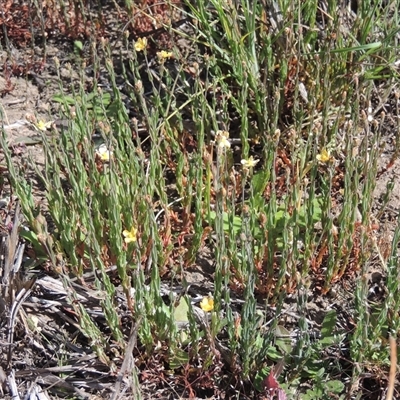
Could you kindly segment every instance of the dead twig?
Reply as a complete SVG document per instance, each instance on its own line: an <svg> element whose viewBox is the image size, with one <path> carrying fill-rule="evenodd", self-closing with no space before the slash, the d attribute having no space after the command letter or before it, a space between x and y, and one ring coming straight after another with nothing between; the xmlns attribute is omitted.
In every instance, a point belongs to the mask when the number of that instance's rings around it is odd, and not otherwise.
<svg viewBox="0 0 400 400"><path fill-rule="evenodd" d="M396 339L392 337L390 337L390 362L391 362L389 375L388 390L386 398L386 400L392 400L393 398L394 389L396 376L397 366L397 348Z"/></svg>
<svg viewBox="0 0 400 400"><path fill-rule="evenodd" d="M132 374L136 374L135 361L133 355L133 349L136 347L138 330L140 326L141 321L142 317L139 317L134 326L132 330L128 344L125 353L125 357L116 381L115 390L113 395L111 399L114 400L118 399L121 389L121 384L126 373L128 371ZM132 394L136 396L138 394L138 390L135 379L130 378L131 382Z"/></svg>
<svg viewBox="0 0 400 400"><path fill-rule="evenodd" d="M22 288L16 297L12 305L10 313L8 332L8 343L7 368L10 367L12 352L14 333L14 329L16 317L19 310L25 300L30 294L35 283L35 279L28 282L27 288Z"/></svg>
<svg viewBox="0 0 400 400"><path fill-rule="evenodd" d="M7 378L8 384L11 394L13 400L20 400L20 397L18 393L17 385L15 381L15 376L14 371L10 371L10 372Z"/></svg>

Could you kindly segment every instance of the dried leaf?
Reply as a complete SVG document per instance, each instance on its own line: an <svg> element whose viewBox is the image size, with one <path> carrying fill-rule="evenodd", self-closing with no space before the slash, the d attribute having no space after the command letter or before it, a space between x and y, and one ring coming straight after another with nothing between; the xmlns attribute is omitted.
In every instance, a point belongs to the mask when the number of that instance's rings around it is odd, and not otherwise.
<svg viewBox="0 0 400 400"><path fill-rule="evenodd" d="M271 392L271 393L274 392L279 389L279 384L276 379L274 372L274 367L272 367L268 376L262 381L262 385L264 389L265 390Z"/></svg>
<svg viewBox="0 0 400 400"><path fill-rule="evenodd" d="M285 393L283 389L281 389L278 382L276 378L280 373L282 370L284 364L284 360L282 359L277 365L272 367L269 374L262 382L262 386L266 392L270 395L277 395L278 399L279 400L286 400L287 398ZM277 373L274 372L277 371Z"/></svg>

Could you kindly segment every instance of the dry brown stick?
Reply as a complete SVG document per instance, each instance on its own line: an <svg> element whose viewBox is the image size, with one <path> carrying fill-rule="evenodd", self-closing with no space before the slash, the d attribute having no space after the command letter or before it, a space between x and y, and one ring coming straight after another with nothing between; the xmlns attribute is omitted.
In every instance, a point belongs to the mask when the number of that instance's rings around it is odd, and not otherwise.
<svg viewBox="0 0 400 400"><path fill-rule="evenodd" d="M15 256L17 252L18 242L18 236L20 213L20 206L18 201L16 204L13 223L11 233L8 234L6 241L5 253L3 274L2 278L3 290L3 295L5 299L10 299L10 287L13 283L13 278L15 275ZM6 222L7 225L10 221L11 223L9 215ZM18 270L20 266L18 264L17 268Z"/></svg>
<svg viewBox="0 0 400 400"><path fill-rule="evenodd" d="M4 105L8 107L9 106L10 106L26 102L27 98L26 97L22 97L22 98L11 101L5 102Z"/></svg>
<svg viewBox="0 0 400 400"><path fill-rule="evenodd" d="M115 400L119 398L119 396L121 389L121 384L126 372L128 371L133 374L135 373L135 365L133 354L133 349L135 348L137 341L137 336L141 321L142 317L139 317L134 326L132 330L128 344L126 348L124 361L123 362L119 373L117 379L114 393L111 400ZM135 382L132 382L132 388L134 396L138 389L135 384Z"/></svg>
<svg viewBox="0 0 400 400"><path fill-rule="evenodd" d="M392 337L390 337L390 370L389 375L388 390L386 398L386 400L392 400L393 398L394 388L396 375L397 365L397 350L396 339Z"/></svg>
<svg viewBox="0 0 400 400"><path fill-rule="evenodd" d="M22 288L17 295L12 305L10 312L8 335L8 343L7 368L10 367L12 352L14 333L15 320L18 312L21 306L25 300L30 294L35 282L34 279L28 282L27 288Z"/></svg>
<svg viewBox="0 0 400 400"><path fill-rule="evenodd" d="M11 371L8 376L7 378L9 387L11 394L13 400L20 400L20 398L15 380L15 376L14 371Z"/></svg>

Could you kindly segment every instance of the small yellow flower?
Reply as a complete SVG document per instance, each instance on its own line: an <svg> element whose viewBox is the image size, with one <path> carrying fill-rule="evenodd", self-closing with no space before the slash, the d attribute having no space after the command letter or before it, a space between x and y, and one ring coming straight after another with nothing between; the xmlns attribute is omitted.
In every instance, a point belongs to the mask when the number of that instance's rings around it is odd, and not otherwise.
<svg viewBox="0 0 400 400"><path fill-rule="evenodd" d="M112 157L113 152L109 150L105 144L103 144L99 146L99 147L96 151L96 153L102 161L106 162L110 161L111 155Z"/></svg>
<svg viewBox="0 0 400 400"><path fill-rule="evenodd" d="M126 230L123 231L124 240L127 244L132 242L136 242L137 240L137 229L134 227L132 227L130 231Z"/></svg>
<svg viewBox="0 0 400 400"><path fill-rule="evenodd" d="M140 52L146 49L147 45L147 38L140 38L135 42L134 46L136 51L139 52Z"/></svg>
<svg viewBox="0 0 400 400"><path fill-rule="evenodd" d="M203 311L208 312L212 311L214 308L214 301L212 297L210 296L206 296L208 297L204 297L200 303L200 306Z"/></svg>
<svg viewBox="0 0 400 400"><path fill-rule="evenodd" d="M323 148L321 152L321 153L316 156L317 160L323 163L328 163L328 162L333 160L333 158L330 154L330 152L325 149L327 148Z"/></svg>
<svg viewBox="0 0 400 400"><path fill-rule="evenodd" d="M250 169L254 167L259 161L254 159L252 155L250 158L246 160L247 159L243 159L242 158L241 163L245 169Z"/></svg>
<svg viewBox="0 0 400 400"><path fill-rule="evenodd" d="M165 61L163 60L169 59L173 57L173 54L174 53L163 50L159 52L157 52L157 55L160 61Z"/></svg>
<svg viewBox="0 0 400 400"><path fill-rule="evenodd" d="M51 124L52 125L54 121L44 122L43 120L39 120L38 122L34 124L37 129L41 131L46 131L46 130L51 128Z"/></svg>
<svg viewBox="0 0 400 400"><path fill-rule="evenodd" d="M230 132L218 130L216 134L216 142L218 146L218 148L222 149L226 149L230 148L231 144L228 139L229 137L229 133Z"/></svg>

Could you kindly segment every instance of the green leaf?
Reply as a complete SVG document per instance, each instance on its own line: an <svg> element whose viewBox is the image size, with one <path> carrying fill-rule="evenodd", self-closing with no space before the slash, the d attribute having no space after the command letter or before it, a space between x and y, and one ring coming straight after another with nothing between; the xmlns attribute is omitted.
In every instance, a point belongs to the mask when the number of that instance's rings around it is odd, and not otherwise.
<svg viewBox="0 0 400 400"><path fill-rule="evenodd" d="M267 351L267 357L273 361L277 361L281 359L282 357L282 353L278 351L278 349L274 346L270 346Z"/></svg>
<svg viewBox="0 0 400 400"><path fill-rule="evenodd" d="M337 380L334 380L326 382L326 391L333 393L339 394L344 391L345 386L341 381Z"/></svg>
<svg viewBox="0 0 400 400"><path fill-rule="evenodd" d="M63 103L69 105L73 105L76 103L76 99L73 98L69 96L67 96L61 93L62 94L57 94L53 96L52 100L56 102Z"/></svg>
<svg viewBox="0 0 400 400"><path fill-rule="evenodd" d="M156 308L156 313L159 315L163 315L164 318L169 318L170 314L170 310L168 306L164 303L160 303L162 304L157 307Z"/></svg>
<svg viewBox="0 0 400 400"><path fill-rule="evenodd" d="M334 332L336 324L337 316L337 314L335 310L330 310L326 314L322 324L321 334L322 338L321 337L320 343L327 346L332 344L335 340Z"/></svg>
<svg viewBox="0 0 400 400"><path fill-rule="evenodd" d="M259 171L252 176L252 181L253 193L258 194L262 194L264 191L269 180L269 176L270 174L265 171Z"/></svg>
<svg viewBox="0 0 400 400"><path fill-rule="evenodd" d="M323 394L323 393L321 388L317 388L313 390L310 389L306 391L302 398L304 400L316 400L320 399Z"/></svg>
<svg viewBox="0 0 400 400"><path fill-rule="evenodd" d="M312 215L312 222L315 223L321 221L322 217L322 200L319 198L314 198L312 201L312 206L313 210ZM298 211L300 227L301 226L306 229L307 222L306 217L307 213L307 209L306 204L303 204Z"/></svg>
<svg viewBox="0 0 400 400"><path fill-rule="evenodd" d="M185 298L181 298L181 299L176 307L175 306L174 313L174 317L176 322L179 323L184 323L188 322L188 314L189 308L187 302Z"/></svg>
<svg viewBox="0 0 400 400"><path fill-rule="evenodd" d="M103 103L106 107L108 105L107 109L106 110L106 114L108 118L116 118L121 111L121 105L119 101L115 101L111 102L111 96L108 100L108 102L106 105L107 97L105 101L104 98L103 96ZM106 95L107 93L103 94Z"/></svg>
<svg viewBox="0 0 400 400"><path fill-rule="evenodd" d="M292 349L292 345L290 333L285 327L278 325L276 328L276 336L277 334L276 340L276 344L279 349L285 354L289 354L290 353Z"/></svg>
<svg viewBox="0 0 400 400"><path fill-rule="evenodd" d="M325 373L325 369L324 367L320 367L321 363L317 361L310 361L312 362L307 362L304 366L302 371L302 375L308 377L315 379L322 379Z"/></svg>
<svg viewBox="0 0 400 400"><path fill-rule="evenodd" d="M32 230L28 230L22 229L19 232L20 237L24 239L30 243L33 247L35 251L37 257L41 257L46 255L45 250L44 252L43 247L39 241L37 235Z"/></svg>
<svg viewBox="0 0 400 400"><path fill-rule="evenodd" d="M169 362L169 366L171 370L174 370L180 368L185 365L189 362L189 357L188 353L181 349L175 346L174 346L172 347L171 348Z"/></svg>
<svg viewBox="0 0 400 400"><path fill-rule="evenodd" d="M380 48L382 47L382 42L378 41L379 42L375 42L357 46L351 47L346 47L335 49L330 50L329 53L334 54L339 53L362 52L365 54L362 58L363 59L367 55L369 55L375 52ZM312 53L315 54L321 54L325 52L326 51L322 51L318 53Z"/></svg>
<svg viewBox="0 0 400 400"><path fill-rule="evenodd" d="M78 41L74 41L74 44L75 48L76 48L81 51L83 50L83 44L82 42L77 40Z"/></svg>
<svg viewBox="0 0 400 400"><path fill-rule="evenodd" d="M233 225L232 227L233 231L236 235L240 233L242 229L242 220L239 216L234 216L233 219ZM228 214L224 212L223 215L223 228L225 232L226 232L230 231L230 227L229 218ZM216 218L216 214L213 210L210 213L211 222L214 222Z"/></svg>

